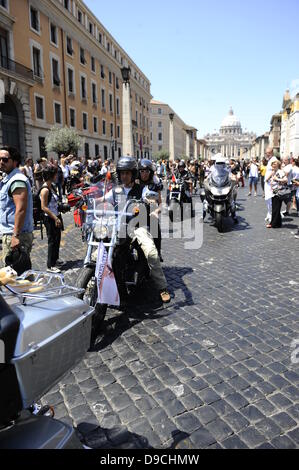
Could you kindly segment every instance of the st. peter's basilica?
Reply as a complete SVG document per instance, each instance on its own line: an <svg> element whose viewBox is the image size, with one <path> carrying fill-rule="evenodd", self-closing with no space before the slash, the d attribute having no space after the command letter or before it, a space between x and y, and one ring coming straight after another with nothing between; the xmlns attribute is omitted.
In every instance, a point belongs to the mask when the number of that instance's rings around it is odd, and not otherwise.
<svg viewBox="0 0 299 470"><path fill-rule="evenodd" d="M204 137L207 144L209 157L211 158L213 154L221 153L224 157L231 158L245 158L249 155L252 145L256 138L256 134L245 131L243 132L241 124L238 118L234 114L233 109L231 108L228 115L223 120L219 133L208 134Z"/></svg>

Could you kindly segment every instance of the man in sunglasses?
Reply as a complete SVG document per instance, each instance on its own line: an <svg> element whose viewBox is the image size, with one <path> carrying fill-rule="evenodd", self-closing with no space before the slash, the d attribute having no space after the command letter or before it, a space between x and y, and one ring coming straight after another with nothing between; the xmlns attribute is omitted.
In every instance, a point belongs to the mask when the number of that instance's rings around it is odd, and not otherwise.
<svg viewBox="0 0 299 470"><path fill-rule="evenodd" d="M18 168L21 162L21 157L19 153L15 148L8 146L2 146L0 149L0 171L4 172L4 177L0 184L0 230L2 233L2 253L4 262L7 255L14 251L21 249L30 255L33 239L33 203L32 192L29 180Z"/></svg>

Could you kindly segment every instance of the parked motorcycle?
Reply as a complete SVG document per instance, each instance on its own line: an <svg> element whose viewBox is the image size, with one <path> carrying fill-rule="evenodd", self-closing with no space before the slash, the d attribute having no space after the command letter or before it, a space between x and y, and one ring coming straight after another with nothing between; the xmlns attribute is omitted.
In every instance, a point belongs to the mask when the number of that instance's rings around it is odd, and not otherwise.
<svg viewBox="0 0 299 470"><path fill-rule="evenodd" d="M31 271L16 280L9 281L5 286L0 287L0 449L60 449L83 448L71 426L44 415L39 411L36 415L34 404L60 381L66 372L72 369L82 360L90 345L91 327L94 309L76 297L81 291L65 284L63 276Z"/></svg>
<svg viewBox="0 0 299 470"><path fill-rule="evenodd" d="M234 221L237 222L236 213L236 207L234 199L237 189L236 184L231 180L229 172L222 161L216 162L210 174L204 184L204 215L208 212L215 221L215 224L219 232L222 233L224 229L224 218L231 215Z"/></svg>
<svg viewBox="0 0 299 470"><path fill-rule="evenodd" d="M106 203L101 203L89 196L86 211L85 222L83 226L83 236L87 243L87 251L84 263L84 268L80 271L77 279L76 286L85 290L81 298L96 309L92 327L92 339L95 340L99 329L106 315L108 305L98 302L98 288L96 276L96 269L99 247L102 242L107 254L108 264L115 277L121 305L127 302L128 298L138 291L149 277L150 272L144 253L129 228L130 222L139 214L143 202L135 199L128 200L123 206L118 208L108 207ZM158 194L149 192L146 198L158 199ZM122 193L122 188L116 186L116 193Z"/></svg>

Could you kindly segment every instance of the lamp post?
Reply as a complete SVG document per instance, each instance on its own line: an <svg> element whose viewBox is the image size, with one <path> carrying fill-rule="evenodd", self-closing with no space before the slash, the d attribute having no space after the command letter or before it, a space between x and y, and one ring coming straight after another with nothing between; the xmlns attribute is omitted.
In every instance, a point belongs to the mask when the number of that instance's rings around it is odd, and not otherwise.
<svg viewBox="0 0 299 470"><path fill-rule="evenodd" d="M133 136L132 121L131 105L130 94L130 75L131 71L130 67L122 67L121 71L123 82L123 103L122 107L123 113L122 117L123 129L123 155L125 156L129 155L130 156L134 156Z"/></svg>
<svg viewBox="0 0 299 470"><path fill-rule="evenodd" d="M170 120L169 135L169 160L172 162L174 162L175 157L174 140L174 113L170 113L169 116Z"/></svg>

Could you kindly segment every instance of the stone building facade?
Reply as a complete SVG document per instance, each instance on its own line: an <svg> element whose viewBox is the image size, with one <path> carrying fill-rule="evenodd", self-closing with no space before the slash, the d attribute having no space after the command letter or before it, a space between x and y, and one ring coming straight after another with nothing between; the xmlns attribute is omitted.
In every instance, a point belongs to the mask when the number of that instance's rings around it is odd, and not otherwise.
<svg viewBox="0 0 299 470"><path fill-rule="evenodd" d="M207 142L208 154L210 159L214 154L221 153L224 157L229 158L233 157L237 159L249 157L252 146L256 136L253 132L243 132L241 124L238 118L234 114L232 107L227 115L222 122L221 127L219 132L216 131L212 134L205 135L205 141Z"/></svg>
<svg viewBox="0 0 299 470"><path fill-rule="evenodd" d="M131 67L131 99L135 152L150 155L149 106L151 97L149 80L94 15L81 0L0 0L0 111L1 115L0 136L0 144L10 144L18 147L23 156L32 156L35 160L45 154L44 141L49 128L67 126L76 129L83 139L84 145L79 155L95 156L100 155L104 158L117 159L122 153L122 82L121 67Z"/></svg>

